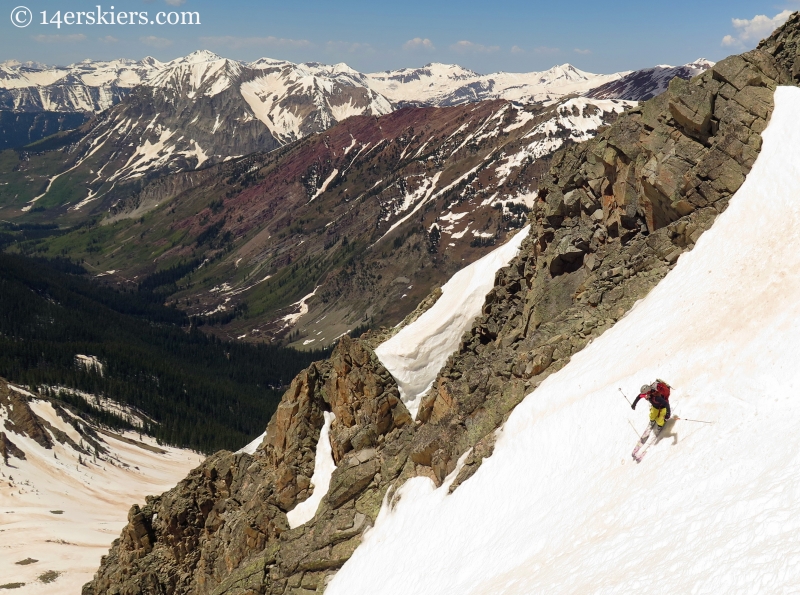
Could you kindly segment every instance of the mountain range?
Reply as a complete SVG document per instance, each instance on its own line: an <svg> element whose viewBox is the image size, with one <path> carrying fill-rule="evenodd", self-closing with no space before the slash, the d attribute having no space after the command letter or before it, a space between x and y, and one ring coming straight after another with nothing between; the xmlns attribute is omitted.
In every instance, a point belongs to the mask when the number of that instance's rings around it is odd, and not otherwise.
<svg viewBox="0 0 800 595"><path fill-rule="evenodd" d="M7 62L0 64L0 113L69 113L96 114L111 108L138 87L155 88L152 98L171 93L173 99L211 98L232 88L240 126L256 119L268 128L270 139L262 138L258 148L266 150L323 129L351 115L366 114L380 115L402 106L446 106L492 99L504 99L521 103L553 101L570 94L582 94L624 78L629 86L605 98L639 100L641 87L653 89L672 76L690 77L709 65L703 60L666 72L659 66L654 73L648 70L601 75L583 72L567 63L542 72L479 74L456 65L434 63L421 67L367 74L360 73L343 64L330 66L317 63L298 64L266 58L248 62L225 59L207 51L199 51L163 64L150 56L142 60L86 61L66 67L55 67L32 63ZM21 137L22 123L15 128L7 124L0 131L0 149L25 137L30 144L45 134ZM215 143L203 138L202 153L212 158L221 152ZM221 125L213 108L206 108L214 122L211 128L216 131ZM195 148L189 143L184 145L189 153ZM197 164L205 162L198 153Z"/></svg>
<svg viewBox="0 0 800 595"><path fill-rule="evenodd" d="M550 155L564 143L585 141L634 103L576 96L600 85L623 81L626 74L593 75L566 64L540 73L480 75L456 66L432 64L422 68L364 75L344 65L294 64L267 58L245 64L202 51L163 64L148 58L140 63L98 63L96 76L89 76L90 63L61 70L32 65L5 65L18 92L25 81L64 85L83 71L81 82L115 86L141 81L113 106L77 128L28 145L25 150L0 152L0 213L5 219L81 226L77 231L21 249L80 259L112 282L128 285L157 270L183 270L181 281L167 299L201 321L216 321L208 329L230 338L290 340L299 347L329 344L341 334L365 324L394 324L413 309L413 305L460 267L481 256L524 220ZM645 73L616 94L628 94L653 83L653 73ZM102 221L87 233L86 222Z"/></svg>
<svg viewBox="0 0 800 595"><path fill-rule="evenodd" d="M298 94L298 84L307 90L335 85L357 87L379 94L387 101L400 108L405 104L443 106L490 99L506 99L525 103L551 100L573 93L580 94L600 85L617 80L630 72L601 75L583 72L568 63L542 72L479 74L456 65L432 63L420 68L410 68L366 74L356 71L345 64L328 65L317 63L295 64L287 61L264 58L251 62L225 59L205 49L168 62L162 62L150 57L141 60L87 61L65 67L9 61L0 64L0 109L18 112L102 112L116 104L134 88L141 85L162 88L179 84L200 86L213 77L212 83L202 92L214 94L233 84L251 82L244 91L253 101L278 94L279 100L286 93ZM269 126L269 108L251 104L256 116ZM339 109L347 111L344 101Z"/></svg>

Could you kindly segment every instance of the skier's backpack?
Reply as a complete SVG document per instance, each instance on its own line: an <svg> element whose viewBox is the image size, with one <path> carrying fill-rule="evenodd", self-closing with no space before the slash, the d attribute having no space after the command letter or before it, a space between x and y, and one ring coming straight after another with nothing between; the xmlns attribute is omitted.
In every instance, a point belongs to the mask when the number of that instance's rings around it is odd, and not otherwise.
<svg viewBox="0 0 800 595"><path fill-rule="evenodd" d="M669 398L671 391L670 392L671 387L667 383L660 379L657 379L654 387L657 392L666 399L670 399Z"/></svg>

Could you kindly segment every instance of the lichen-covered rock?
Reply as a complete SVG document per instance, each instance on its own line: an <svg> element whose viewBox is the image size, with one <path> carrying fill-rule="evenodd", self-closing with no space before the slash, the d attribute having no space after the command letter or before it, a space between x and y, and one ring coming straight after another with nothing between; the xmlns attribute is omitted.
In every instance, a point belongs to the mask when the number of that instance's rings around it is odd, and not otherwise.
<svg viewBox="0 0 800 595"><path fill-rule="evenodd" d="M268 426L264 439L254 455L221 452L210 457L175 488L159 497L148 497L145 507L133 506L125 528L91 583L84 586L84 594L117 593L124 595L224 593L228 594L283 593L285 589L315 589L354 552L364 531L375 519L387 484L400 474L405 457L401 450L409 442L412 420L398 396L396 384L366 343L344 337L328 361L314 364L293 380ZM290 531L286 513L311 494L310 480L325 410L334 412L339 423L332 428L331 441L339 463L331 481L331 487L313 522Z"/></svg>

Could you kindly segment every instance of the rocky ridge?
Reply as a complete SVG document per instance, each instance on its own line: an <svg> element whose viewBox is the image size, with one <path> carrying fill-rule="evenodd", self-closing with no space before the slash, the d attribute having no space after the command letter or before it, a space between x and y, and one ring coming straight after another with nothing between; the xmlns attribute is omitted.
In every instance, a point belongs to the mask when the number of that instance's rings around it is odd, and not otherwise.
<svg viewBox="0 0 800 595"><path fill-rule="evenodd" d="M670 82L673 78L690 79L704 72L715 64L705 59L699 59L693 62L680 66L659 65L651 68L637 70L623 76L617 80L610 81L588 91L584 96L601 99L622 99L636 101L646 101L666 91Z"/></svg>
<svg viewBox="0 0 800 595"><path fill-rule="evenodd" d="M221 452L211 457L169 493L148 500L144 507L132 507L129 522L94 581L83 589L85 593L226 593L282 592L286 584L313 591L323 586L329 572L341 566L357 547L362 531L371 525L381 505L382 487L405 471L407 476L413 473L397 445L409 440L414 422L400 400L396 384L368 347L345 336L328 361L313 365L294 380L267 429L264 440L254 455ZM331 428L332 452L337 466L329 490L316 515L313 527L305 525L291 531L285 514L310 494L315 448L323 422L323 411L332 411L336 416ZM122 574L131 578L120 581Z"/></svg>
<svg viewBox="0 0 800 595"><path fill-rule="evenodd" d="M773 110L772 93L777 85L800 84L800 17L796 14L756 50L724 60L690 82L674 80L666 94L649 101L592 140L559 152L542 184L532 219L533 227L516 260L498 273L481 315L439 375L412 425L398 402L392 407L396 386L363 340L342 340L329 362L316 364L297 379L284 398L283 410L270 423L265 441L253 457L220 453L165 496L150 500L140 531L153 536L146 545L122 537L83 593L203 593L234 594L322 592L330 574L348 558L387 497L391 506L392 489L411 476L424 475L440 485L450 473L457 473L451 490L467 479L492 451L495 431L518 402L550 374L566 365L570 356L608 328L664 277L682 253L691 248L739 188L758 155L761 134ZM335 413L345 407L347 423L331 432L337 466L330 488L315 518L304 526L284 531L241 556L244 527L234 539L216 541L212 557L221 568L235 551L227 572L202 575L192 557L171 556L169 527L192 518L190 532L211 542L205 516L196 514L198 500L208 509L253 505L252 518L272 505L280 510L302 496L313 458L312 446L323 422L314 405L302 406L296 400L312 402L319 378L323 379L317 410L327 402ZM227 492L218 481L219 495L210 499L193 484L202 476L225 477L224 486L234 485L229 460L272 461L265 493L287 494L287 500L259 506L243 489ZM310 428L311 437L295 435L289 439L308 446L297 452L295 470L284 472L290 483L277 483L272 474L283 467L286 444L278 428ZM173 510L162 502L182 499L185 507ZM264 534L284 520L278 511ZM466 454L464 465L457 469L456 461ZM231 512L229 524L241 518ZM133 520L126 532L138 526Z"/></svg>

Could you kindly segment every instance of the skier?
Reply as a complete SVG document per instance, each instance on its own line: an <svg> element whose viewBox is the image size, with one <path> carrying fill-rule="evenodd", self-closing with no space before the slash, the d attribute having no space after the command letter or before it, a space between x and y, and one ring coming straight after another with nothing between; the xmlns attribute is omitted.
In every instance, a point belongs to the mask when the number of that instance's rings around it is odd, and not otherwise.
<svg viewBox="0 0 800 595"><path fill-rule="evenodd" d="M664 380L658 379L653 384L642 386L640 393L632 403L631 408L635 410L637 404L640 399L644 399L650 402L651 406L650 415L650 424L649 429L653 429L655 425L659 426L655 432L660 433L664 426L666 421L671 418L671 411L669 401L670 391L671 387Z"/></svg>

